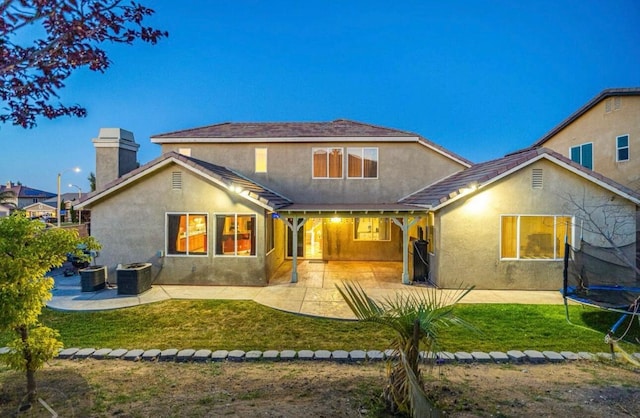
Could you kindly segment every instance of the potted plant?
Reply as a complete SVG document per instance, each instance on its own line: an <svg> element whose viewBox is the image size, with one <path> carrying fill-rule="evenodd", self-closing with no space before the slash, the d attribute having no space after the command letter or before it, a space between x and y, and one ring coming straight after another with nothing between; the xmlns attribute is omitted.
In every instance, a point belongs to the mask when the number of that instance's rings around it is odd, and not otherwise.
<svg viewBox="0 0 640 418"><path fill-rule="evenodd" d="M101 246L95 238L89 236L82 239L82 243L78 248L78 252L76 255L80 262L85 262L85 267L79 269L81 280L81 292L90 292L102 289L106 286L106 266L95 264L95 259L97 256L97 251L101 249Z"/></svg>

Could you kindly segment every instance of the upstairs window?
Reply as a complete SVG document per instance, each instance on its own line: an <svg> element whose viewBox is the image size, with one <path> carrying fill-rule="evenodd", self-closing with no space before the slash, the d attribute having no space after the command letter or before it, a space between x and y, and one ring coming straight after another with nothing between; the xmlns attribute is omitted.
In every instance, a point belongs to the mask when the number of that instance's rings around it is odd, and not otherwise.
<svg viewBox="0 0 640 418"><path fill-rule="evenodd" d="M255 148L255 173L267 173L267 148Z"/></svg>
<svg viewBox="0 0 640 418"><path fill-rule="evenodd" d="M167 245L167 255L207 255L208 249L207 218L207 214L194 214L186 213L184 214L167 214L167 222L166 233Z"/></svg>
<svg viewBox="0 0 640 418"><path fill-rule="evenodd" d="M623 135L616 138L616 157L618 162L625 161L629 160L629 135Z"/></svg>
<svg viewBox="0 0 640 418"><path fill-rule="evenodd" d="M347 148L348 178L378 178L378 148Z"/></svg>
<svg viewBox="0 0 640 418"><path fill-rule="evenodd" d="M313 148L313 178L343 178L343 148Z"/></svg>
<svg viewBox="0 0 640 418"><path fill-rule="evenodd" d="M593 170L593 143L586 143L578 146L571 147L570 152L570 159L575 162L589 169Z"/></svg>

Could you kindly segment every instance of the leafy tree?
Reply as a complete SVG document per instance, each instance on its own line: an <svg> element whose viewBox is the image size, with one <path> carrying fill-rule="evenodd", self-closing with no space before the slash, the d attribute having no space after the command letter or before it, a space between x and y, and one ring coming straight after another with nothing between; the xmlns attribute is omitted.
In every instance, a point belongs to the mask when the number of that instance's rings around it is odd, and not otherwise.
<svg viewBox="0 0 640 418"><path fill-rule="evenodd" d="M91 171L89 175L87 178L88 181L90 186L90 191L92 192L96 190L96 178L94 173L92 172Z"/></svg>
<svg viewBox="0 0 640 418"><path fill-rule="evenodd" d="M152 15L154 11L135 2L125 4L120 0L2 0L0 4L0 100L5 103L0 114L0 121L28 128L36 127L36 116L42 116L51 119L65 115L81 117L86 116L86 109L78 105L69 106L53 102L66 79L78 68L85 67L93 71L105 72L110 63L106 51L100 47L106 42L130 44L137 40L154 44L169 33L143 25L144 18Z"/></svg>
<svg viewBox="0 0 640 418"><path fill-rule="evenodd" d="M414 417L438 416L438 412L428 398L423 389L423 381L419 366L421 350L433 353L437 352L439 347L439 329L454 324L463 325L473 330L473 327L453 314L453 307L473 289L460 289L448 295L435 289L426 289L422 292L403 293L398 291L394 298L387 298L381 303L370 298L359 284L343 283L344 289L338 286L338 291L359 320L375 323L392 329L396 334L391 346L395 354L388 358L387 375L388 380L383 396L391 410L409 413Z"/></svg>
<svg viewBox="0 0 640 418"><path fill-rule="evenodd" d="M31 400L35 399L37 389L35 375L45 362L54 357L62 346L57 331L42 325L38 320L46 301L50 299L53 279L45 275L51 268L61 266L66 259L69 252L81 256L78 249L83 243L85 248L99 248L99 244L91 237L80 239L76 230L56 228L47 228L43 223L29 220L21 213L17 213L0 219L0 313L0 330L15 332L17 338L8 344L10 352L0 355L0 361L6 363L13 369L26 372L27 392Z"/></svg>

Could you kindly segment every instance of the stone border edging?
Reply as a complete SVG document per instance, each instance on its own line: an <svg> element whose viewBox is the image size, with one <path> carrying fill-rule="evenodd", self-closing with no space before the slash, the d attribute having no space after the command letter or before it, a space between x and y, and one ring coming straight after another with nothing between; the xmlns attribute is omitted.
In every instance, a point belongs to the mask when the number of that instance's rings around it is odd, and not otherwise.
<svg viewBox="0 0 640 418"><path fill-rule="evenodd" d="M226 350L190 349L152 349L148 350L136 349L131 350L123 349L66 348L61 350L56 358L60 359L79 360L90 358L98 360L111 359L120 359L130 361L185 362L200 363L228 361L232 362L269 361L290 361L294 360L309 361L331 361L343 363L352 363L381 361L393 357L394 353L390 350L381 351L377 350L354 350L350 351L340 350L331 351L327 350L285 350L279 351L275 350L259 351ZM422 362L434 361L438 364L456 363L460 364L479 363L494 363L498 364L509 363L517 364L522 363L538 364L547 363L560 363L579 360L616 360L611 353L600 352L596 353L563 351L559 353L554 351L520 350L512 350L505 352L494 351L487 353L475 351L469 353L460 351L453 353L445 351L435 353L429 352L420 352ZM640 362L640 353L633 353L633 357ZM9 348L1 347L0 354L8 352Z"/></svg>

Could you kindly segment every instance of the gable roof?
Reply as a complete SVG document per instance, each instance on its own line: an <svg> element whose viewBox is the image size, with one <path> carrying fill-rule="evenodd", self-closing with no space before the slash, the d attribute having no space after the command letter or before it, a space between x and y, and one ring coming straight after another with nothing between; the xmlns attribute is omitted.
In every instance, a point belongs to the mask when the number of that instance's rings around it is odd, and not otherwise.
<svg viewBox="0 0 640 418"><path fill-rule="evenodd" d="M635 203L640 205L640 194L602 175L592 171L547 148L531 148L509 154L504 157L475 165L470 168L454 174L400 200L399 203L418 205L436 210L453 202L473 191L487 186L539 160L544 158L569 170L588 180L597 184Z"/></svg>
<svg viewBox="0 0 640 418"><path fill-rule="evenodd" d="M437 152L450 158L467 167L472 166L472 162L415 133L394 129L343 119L339 119L329 122L251 122L233 123L229 122L155 135L151 137L151 143L169 143L208 142L212 143L265 142L299 142L324 141L328 138L338 138L342 141L353 142L366 140L371 141L389 141L398 140L404 142L417 142L432 149Z"/></svg>
<svg viewBox="0 0 640 418"><path fill-rule="evenodd" d="M547 141L588 111L602 101L610 97L617 96L635 96L640 95L640 87L634 87L632 88L616 88L606 89L601 92L552 129L532 145L532 147L538 147L543 145Z"/></svg>
<svg viewBox="0 0 640 418"><path fill-rule="evenodd" d="M250 201L269 210L275 210L288 205L292 202L289 199L237 173L231 169L179 154L175 152L168 152L148 163L126 174L112 182L107 184L104 189L91 193L78 204L75 208L83 208L103 199L109 195L137 180L146 176L170 164L176 164L229 190L237 193Z"/></svg>

